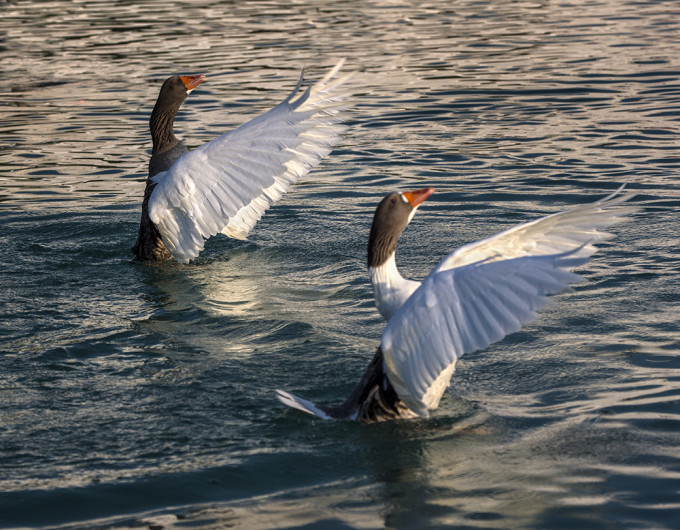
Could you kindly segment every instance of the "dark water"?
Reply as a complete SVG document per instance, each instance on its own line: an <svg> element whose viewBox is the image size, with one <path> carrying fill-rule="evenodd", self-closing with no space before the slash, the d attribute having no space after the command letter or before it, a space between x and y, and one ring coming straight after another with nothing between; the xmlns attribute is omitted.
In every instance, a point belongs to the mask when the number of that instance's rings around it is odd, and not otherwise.
<svg viewBox="0 0 680 530"><path fill-rule="evenodd" d="M311 528L623 528L675 528L680 510L679 220L680 10L676 1L395 2L115 2L110 1L0 1L0 113L0 527ZM431 419L368 426L318 421L277 404L272 389L283 388L328 404L347 396L372 355L382 330L364 267L365 243L374 205L390 190L429 186L437 188L404 234L397 258L403 274L420 279L447 251L510 225L603 196L626 181L644 208L580 271L588 281L560 297L538 322L461 362L451 388ZM147 120L161 81L171 73L205 73L209 78L185 102L175 130L192 147L278 103L294 85L301 66L316 79L341 56L357 71L355 106L344 142L259 223L247 242L214 238L196 264L149 266L131 262L149 150Z"/></svg>

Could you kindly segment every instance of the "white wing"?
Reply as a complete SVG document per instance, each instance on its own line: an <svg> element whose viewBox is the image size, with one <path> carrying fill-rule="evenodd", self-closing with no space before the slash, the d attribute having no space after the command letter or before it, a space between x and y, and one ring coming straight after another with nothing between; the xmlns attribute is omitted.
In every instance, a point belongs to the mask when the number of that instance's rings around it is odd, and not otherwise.
<svg viewBox="0 0 680 530"><path fill-rule="evenodd" d="M339 140L345 126L340 123L339 113L348 94L341 86L351 75L335 78L344 61L340 61L322 80L294 99L302 84L302 76L295 90L282 103L260 116L180 157L169 170L154 177L158 183L149 200L149 216L160 232L164 243L178 261L185 263L196 257L203 248L205 239L220 232L231 237L244 239L272 202L278 201L288 188L324 158Z"/></svg>
<svg viewBox="0 0 680 530"><path fill-rule="evenodd" d="M386 325L381 342L388 378L402 401L418 415L426 418L430 410L435 409L453 374L456 361L464 354L484 348L511 333L537 318L536 311L547 304L551 295L580 280L580 276L565 270L587 261L587 257L573 257L579 253L579 249L566 254L523 257L500 261L486 261L439 272L433 271Z"/></svg>
<svg viewBox="0 0 680 530"><path fill-rule="evenodd" d="M320 409L313 403L309 401L284 391L280 390L275 391L278 400L282 403L288 406L319 417L319 418L327 420L332 418L330 416Z"/></svg>
<svg viewBox="0 0 680 530"><path fill-rule="evenodd" d="M485 239L461 247L446 257L435 270L439 271L485 260L508 259L522 256L558 254L579 249L577 256L584 257L592 255L596 250L593 244L610 238L612 235L603 230L623 220L625 216L636 210L636 207L611 208L632 198L635 194L631 192L621 195L624 185L612 194L603 199L544 217L531 222L523 223Z"/></svg>

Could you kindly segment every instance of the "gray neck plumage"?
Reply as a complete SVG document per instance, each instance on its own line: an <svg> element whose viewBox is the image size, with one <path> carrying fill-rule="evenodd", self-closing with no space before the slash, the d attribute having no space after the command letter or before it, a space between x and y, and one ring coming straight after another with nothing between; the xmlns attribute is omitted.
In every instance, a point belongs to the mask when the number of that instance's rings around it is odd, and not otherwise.
<svg viewBox="0 0 680 530"><path fill-rule="evenodd" d="M417 287L417 283L404 279L400 274L396 266L395 253L398 240L403 228L396 228L386 231L383 224L383 229L376 230L374 222L369 239L367 263L377 309L385 320L389 320Z"/></svg>
<svg viewBox="0 0 680 530"><path fill-rule="evenodd" d="M377 268L388 262L390 258L394 256L398 240L401 233L396 231L390 232L381 231L379 232L372 226L369 238L367 256L367 266L370 268Z"/></svg>
<svg viewBox="0 0 680 530"><path fill-rule="evenodd" d="M149 122L153 145L152 153L159 153L169 149L178 143L178 139L175 137L173 129L175 117L180 107L181 102L175 106L161 110L159 103L158 101L152 112Z"/></svg>

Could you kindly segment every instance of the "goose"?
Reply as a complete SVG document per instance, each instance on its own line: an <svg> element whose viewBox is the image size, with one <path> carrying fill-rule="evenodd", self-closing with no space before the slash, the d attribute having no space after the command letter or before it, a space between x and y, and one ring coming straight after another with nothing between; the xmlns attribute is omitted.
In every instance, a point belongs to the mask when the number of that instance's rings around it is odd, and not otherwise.
<svg viewBox="0 0 680 530"><path fill-rule="evenodd" d="M295 88L283 102L259 116L191 151L174 134L173 127L175 116L189 93L205 80L205 75L172 76L163 83L149 121L153 145L144 195L138 237L132 251L139 261L164 261L172 258L184 264L197 257L204 247L205 240L219 233L233 238L244 239L271 204L279 200L288 189L326 156L339 141L346 127L342 122L342 113L348 94L346 83L352 74L337 75L345 62L341 59L319 82L301 91L304 75L304 70Z"/></svg>
<svg viewBox="0 0 680 530"><path fill-rule="evenodd" d="M378 310L387 321L378 348L361 379L345 402L337 406L318 405L282 390L276 390L276 396L284 404L324 419L350 419L368 423L394 419L425 418L436 408L453 375L457 361L465 354L483 349L538 318L537 312L549 302L549 297L582 280L572 269L587 262L596 250L595 244L613 237L604 230L618 223L638 209L632 205L622 205L635 195L621 187L614 193L597 201L514 226L488 238L462 246L445 257L422 282L404 279L395 266L395 251L399 237L410 221L419 205L433 193L433 188L388 194L379 204L375 212L369 238L367 260Z"/></svg>

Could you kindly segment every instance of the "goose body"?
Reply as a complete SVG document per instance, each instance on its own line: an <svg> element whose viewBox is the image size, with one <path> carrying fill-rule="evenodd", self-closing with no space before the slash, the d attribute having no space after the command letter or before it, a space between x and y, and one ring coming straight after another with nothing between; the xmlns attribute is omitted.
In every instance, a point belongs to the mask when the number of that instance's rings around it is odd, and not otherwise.
<svg viewBox="0 0 680 530"><path fill-rule="evenodd" d="M285 404L325 419L347 418L365 422L381 421L398 418L426 417L436 408L453 375L457 360L465 354L482 349L538 318L537 312L549 302L549 296L582 279L570 270L587 262L596 249L594 244L612 237L604 230L621 221L637 208L620 205L633 197L633 193L622 193L623 188L601 200L515 226L483 240L463 246L446 256L421 283L403 279L396 268L394 258L397 240L419 206L432 192L431 188L410 192L389 194L377 207L369 239L368 264L378 309L387 321L379 347L360 382L343 405L332 407L318 405L278 389L277 398Z"/></svg>
<svg viewBox="0 0 680 530"><path fill-rule="evenodd" d="M344 84L351 75L337 76L344 61L340 61L322 80L302 91L302 76L293 91L283 102L261 115L189 152L173 132L174 118L186 96L203 80L205 76L172 76L163 85L150 119L153 148L143 203L139 234L133 252L138 259L159 261L173 258L184 264L199 255L206 239L219 233L239 239L244 239L271 204L279 200L288 189L326 156L340 139L345 126L341 124L341 111L348 94Z"/></svg>

